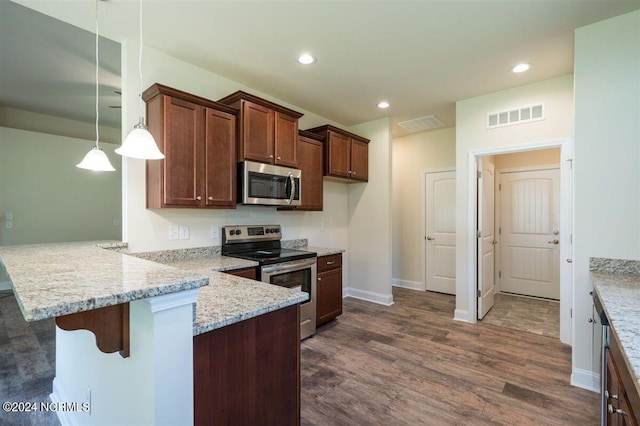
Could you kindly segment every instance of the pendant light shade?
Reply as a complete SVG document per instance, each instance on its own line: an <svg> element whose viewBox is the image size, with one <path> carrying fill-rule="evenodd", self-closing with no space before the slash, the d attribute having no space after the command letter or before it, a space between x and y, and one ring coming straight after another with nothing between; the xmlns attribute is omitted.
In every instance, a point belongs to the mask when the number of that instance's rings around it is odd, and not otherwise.
<svg viewBox="0 0 640 426"><path fill-rule="evenodd" d="M140 116L140 121L129 134L124 141L121 147L117 148L115 152L123 156L139 159L147 159L152 160L163 159L164 155L160 152L154 139L144 122L144 118Z"/></svg>
<svg viewBox="0 0 640 426"><path fill-rule="evenodd" d="M154 160L158 160L164 158L155 141L144 122L142 103L142 57L143 41L142 37L143 33L142 28L142 0L139 0L139 56L138 61L139 81L140 85L139 90L139 122L125 139L121 147L114 151L123 156L139 159Z"/></svg>
<svg viewBox="0 0 640 426"><path fill-rule="evenodd" d="M79 168L97 171L115 171L104 151L99 147L99 39L98 16L98 0L96 0L95 16L96 22L95 52L96 60L96 69L95 73L96 79L96 98L95 106L96 118L95 123L96 137L95 146L88 152L80 163L76 165Z"/></svg>
<svg viewBox="0 0 640 426"><path fill-rule="evenodd" d="M91 170L96 171L115 171L115 168L111 164L107 156L103 150L99 146L95 146L87 153L83 159L77 166L79 168Z"/></svg>

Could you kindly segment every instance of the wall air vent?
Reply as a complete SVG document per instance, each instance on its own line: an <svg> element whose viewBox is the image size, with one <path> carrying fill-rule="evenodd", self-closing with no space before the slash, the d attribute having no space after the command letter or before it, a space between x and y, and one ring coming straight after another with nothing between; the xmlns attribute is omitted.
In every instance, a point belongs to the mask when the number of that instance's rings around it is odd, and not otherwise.
<svg viewBox="0 0 640 426"><path fill-rule="evenodd" d="M545 111L543 102L538 104L523 106L503 111L488 113L487 116L487 129L506 126L530 122L544 120L545 118Z"/></svg>
<svg viewBox="0 0 640 426"><path fill-rule="evenodd" d="M436 128L445 126L445 124L441 121L434 115L427 116L405 121L399 122L398 125L412 132L417 132Z"/></svg>

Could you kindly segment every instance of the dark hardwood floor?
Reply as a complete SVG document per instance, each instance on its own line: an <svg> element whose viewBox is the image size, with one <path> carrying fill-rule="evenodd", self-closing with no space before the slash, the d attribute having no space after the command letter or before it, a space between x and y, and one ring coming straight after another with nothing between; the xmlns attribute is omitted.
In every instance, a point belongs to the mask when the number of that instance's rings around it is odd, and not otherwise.
<svg viewBox="0 0 640 426"><path fill-rule="evenodd" d="M468 324L452 320L455 303L454 296L393 288L395 305L386 307L350 298L344 299L344 314L335 321L319 329L315 337L302 342L302 425L599 425L599 399L598 394L570 386L571 349L553 338L482 323Z"/></svg>

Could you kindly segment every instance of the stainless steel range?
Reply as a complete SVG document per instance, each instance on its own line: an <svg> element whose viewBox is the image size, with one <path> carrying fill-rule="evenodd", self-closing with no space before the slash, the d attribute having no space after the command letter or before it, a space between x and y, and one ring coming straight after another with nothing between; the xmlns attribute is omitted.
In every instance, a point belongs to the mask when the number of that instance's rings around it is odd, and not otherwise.
<svg viewBox="0 0 640 426"><path fill-rule="evenodd" d="M309 295L309 300L300 305L300 326L301 340L315 333L316 327L316 281L317 277L316 260L316 253L299 250L281 248L281 227L277 225L250 225L248 226L228 226L222 228L222 255L255 261L259 263L259 279L264 282L305 292Z"/></svg>

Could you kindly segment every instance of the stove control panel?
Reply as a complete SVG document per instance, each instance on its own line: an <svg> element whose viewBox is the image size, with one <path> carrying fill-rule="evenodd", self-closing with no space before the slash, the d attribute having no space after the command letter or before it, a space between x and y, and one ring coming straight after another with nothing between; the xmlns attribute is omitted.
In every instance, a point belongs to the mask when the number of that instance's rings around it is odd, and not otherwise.
<svg viewBox="0 0 640 426"><path fill-rule="evenodd" d="M281 230L280 225L236 225L234 226L227 226L222 228L222 241L224 245L226 243L260 241L277 241L281 239Z"/></svg>

